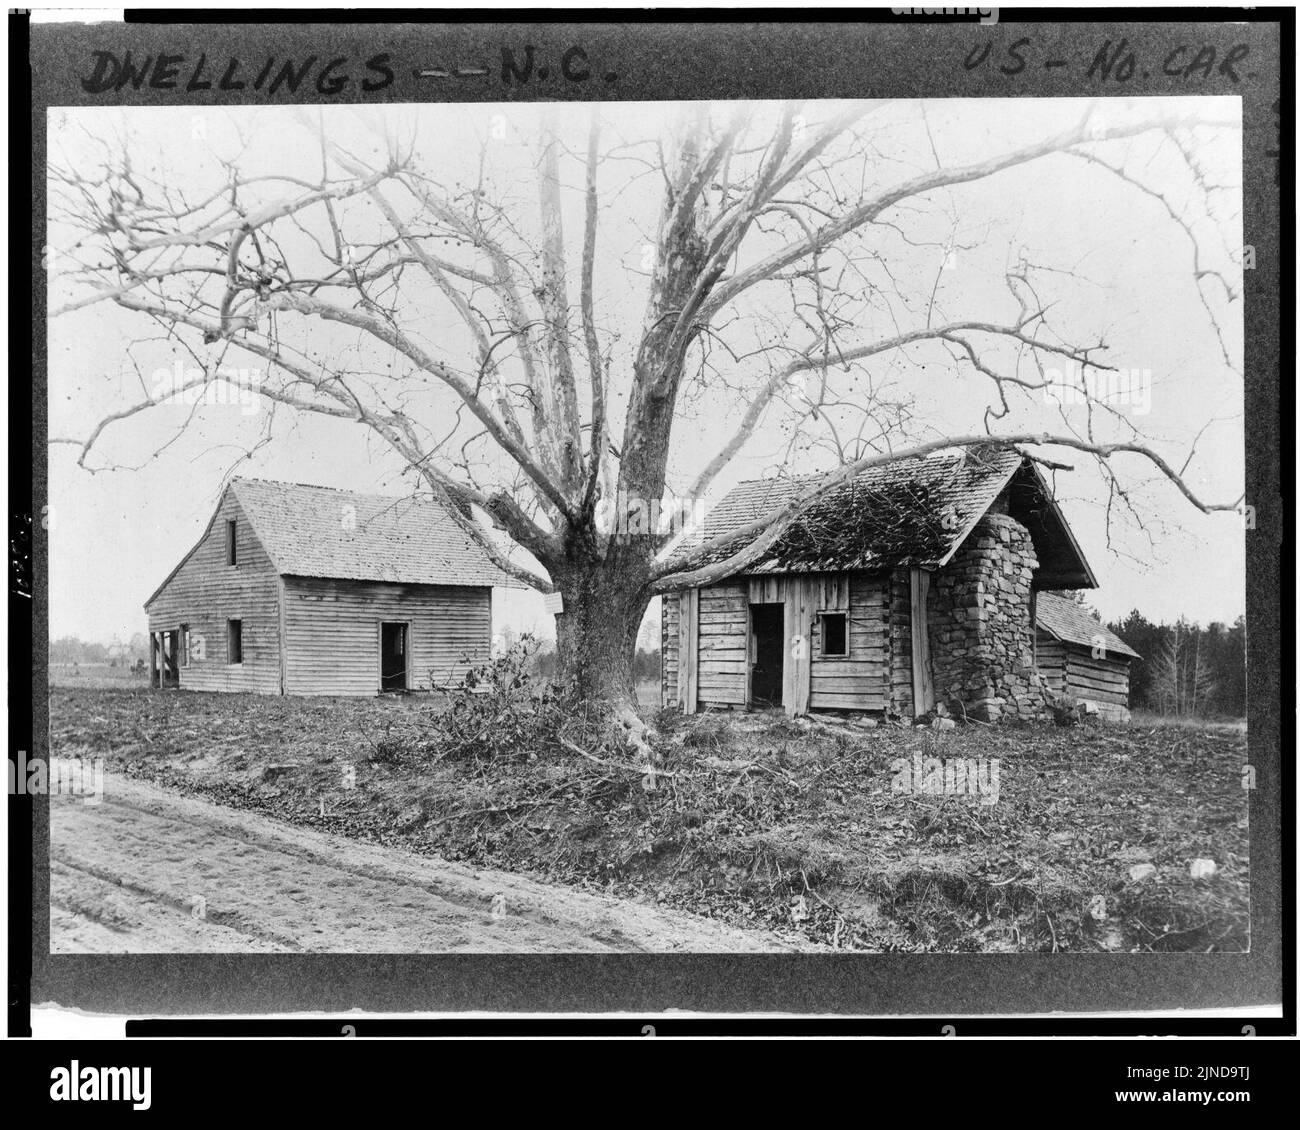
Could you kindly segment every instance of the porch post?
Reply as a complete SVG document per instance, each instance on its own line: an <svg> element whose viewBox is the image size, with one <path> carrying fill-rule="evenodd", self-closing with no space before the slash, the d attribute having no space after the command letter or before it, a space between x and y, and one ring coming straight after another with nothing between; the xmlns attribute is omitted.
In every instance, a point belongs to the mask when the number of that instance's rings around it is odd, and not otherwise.
<svg viewBox="0 0 1300 1130"><path fill-rule="evenodd" d="M804 715L809 712L813 615L816 596L814 579L800 575L787 577L784 592L784 629L786 653L783 662L783 687L782 694L785 713L792 717Z"/></svg>

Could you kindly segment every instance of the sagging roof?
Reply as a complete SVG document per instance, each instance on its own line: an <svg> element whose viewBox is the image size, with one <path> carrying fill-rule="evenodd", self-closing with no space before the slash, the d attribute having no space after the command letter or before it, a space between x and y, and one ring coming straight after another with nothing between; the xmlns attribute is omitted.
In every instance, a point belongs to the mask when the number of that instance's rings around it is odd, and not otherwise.
<svg viewBox="0 0 1300 1130"><path fill-rule="evenodd" d="M428 496L389 497L303 484L237 477L228 485L279 575L411 584L522 587L521 583L497 567L440 502ZM145 604L150 604L185 563L189 553Z"/></svg>
<svg viewBox="0 0 1300 1130"><path fill-rule="evenodd" d="M1009 512L1029 528L1040 563L1035 583L1056 588L1093 588L1097 582L1034 463L1016 449L986 447L906 459L870 468L816 500L787 530L758 562L744 568L744 573L780 573L861 570L900 567L940 568L950 560L979 520L1006 489ZM781 479L748 481L735 486L673 552L670 561L683 561L691 549L781 509L815 485L822 476L817 474ZM709 553L704 564L720 561L740 551L736 543Z"/></svg>
<svg viewBox="0 0 1300 1130"><path fill-rule="evenodd" d="M1142 658L1119 637L1074 601L1051 592L1038 592L1035 599L1037 626L1059 641L1091 648L1099 644L1107 651L1134 658Z"/></svg>

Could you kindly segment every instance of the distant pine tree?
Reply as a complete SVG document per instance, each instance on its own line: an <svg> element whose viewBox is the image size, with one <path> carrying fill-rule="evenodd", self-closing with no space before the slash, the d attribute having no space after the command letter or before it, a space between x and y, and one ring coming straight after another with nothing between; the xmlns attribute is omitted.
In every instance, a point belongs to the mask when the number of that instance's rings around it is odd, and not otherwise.
<svg viewBox="0 0 1300 1130"><path fill-rule="evenodd" d="M1238 617L1230 627L1216 621L1205 628L1181 618L1176 624L1154 624L1135 609L1123 619L1106 625L1141 655L1130 666L1130 706L1174 713L1189 713L1194 702L1196 714L1217 713L1241 718L1246 713L1246 626L1244 617Z"/></svg>

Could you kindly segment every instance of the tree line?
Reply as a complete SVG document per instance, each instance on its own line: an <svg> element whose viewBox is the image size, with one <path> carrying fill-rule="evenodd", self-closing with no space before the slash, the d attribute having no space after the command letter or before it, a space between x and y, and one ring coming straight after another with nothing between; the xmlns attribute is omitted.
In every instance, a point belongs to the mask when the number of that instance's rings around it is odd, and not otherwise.
<svg viewBox="0 0 1300 1130"><path fill-rule="evenodd" d="M100 642L86 641L71 635L50 640L49 663L59 665L84 664L131 665L138 659L149 660L148 638L142 633L134 633L127 642L118 638L107 644Z"/></svg>
<svg viewBox="0 0 1300 1130"><path fill-rule="evenodd" d="M1246 623L1243 615L1230 626L1217 621L1203 627L1182 617L1173 623L1154 624L1135 609L1124 619L1106 625L1142 656L1132 661L1130 672L1130 707L1176 716L1226 715L1243 718L1246 712Z"/></svg>

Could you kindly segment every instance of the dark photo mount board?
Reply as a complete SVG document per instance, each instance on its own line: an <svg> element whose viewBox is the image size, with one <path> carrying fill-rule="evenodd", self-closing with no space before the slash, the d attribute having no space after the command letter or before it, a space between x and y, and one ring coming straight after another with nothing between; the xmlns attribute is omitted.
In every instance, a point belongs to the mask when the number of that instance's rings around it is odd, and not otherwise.
<svg viewBox="0 0 1300 1130"><path fill-rule="evenodd" d="M33 200L29 234L25 209L11 212L11 515L31 515L30 597L10 595L10 748L47 756L47 541L39 520L46 498L45 290L39 264L45 226L46 111L52 107L531 101L1228 95L1242 99L1245 240L1259 251L1256 268L1245 273L1246 497L1256 516L1246 537L1249 638L1249 751L1257 782L1250 800L1252 934L1249 954L676 956L672 955L49 955L48 806L44 797L10 797L10 1032L23 1031L29 1002L135 1017L308 1011L657 1013L664 1010L884 1017L1149 1010L1170 1016L1162 1031L1240 1029L1240 1021L1178 1021L1178 1010L1277 1005L1293 972L1294 732L1292 648L1282 646L1282 624L1294 622L1290 581L1282 579L1283 499L1293 460L1281 445L1279 366L1293 357L1293 121L1293 11L1273 9L1001 10L998 22L897 16L884 9L842 22L837 12L760 12L743 21L724 14L512 23L507 13L477 12L477 22L288 23L288 14L269 12L238 22L145 12L121 24L14 26L11 51L11 201ZM350 85L334 96L305 83L296 94L185 88L194 62L205 55L210 71L240 59L246 68L270 55L344 59ZM182 57L175 86L94 92L96 51ZM1162 65L1176 49L1211 45L1221 61L1243 44L1237 69L1188 76ZM1140 63L1124 80L1091 66L1102 44L1126 41ZM33 332L31 380L22 370L25 326ZM392 75L378 90L359 90L363 77ZM31 260L17 253L30 233ZM534 69L518 75L531 49Z"/></svg>

